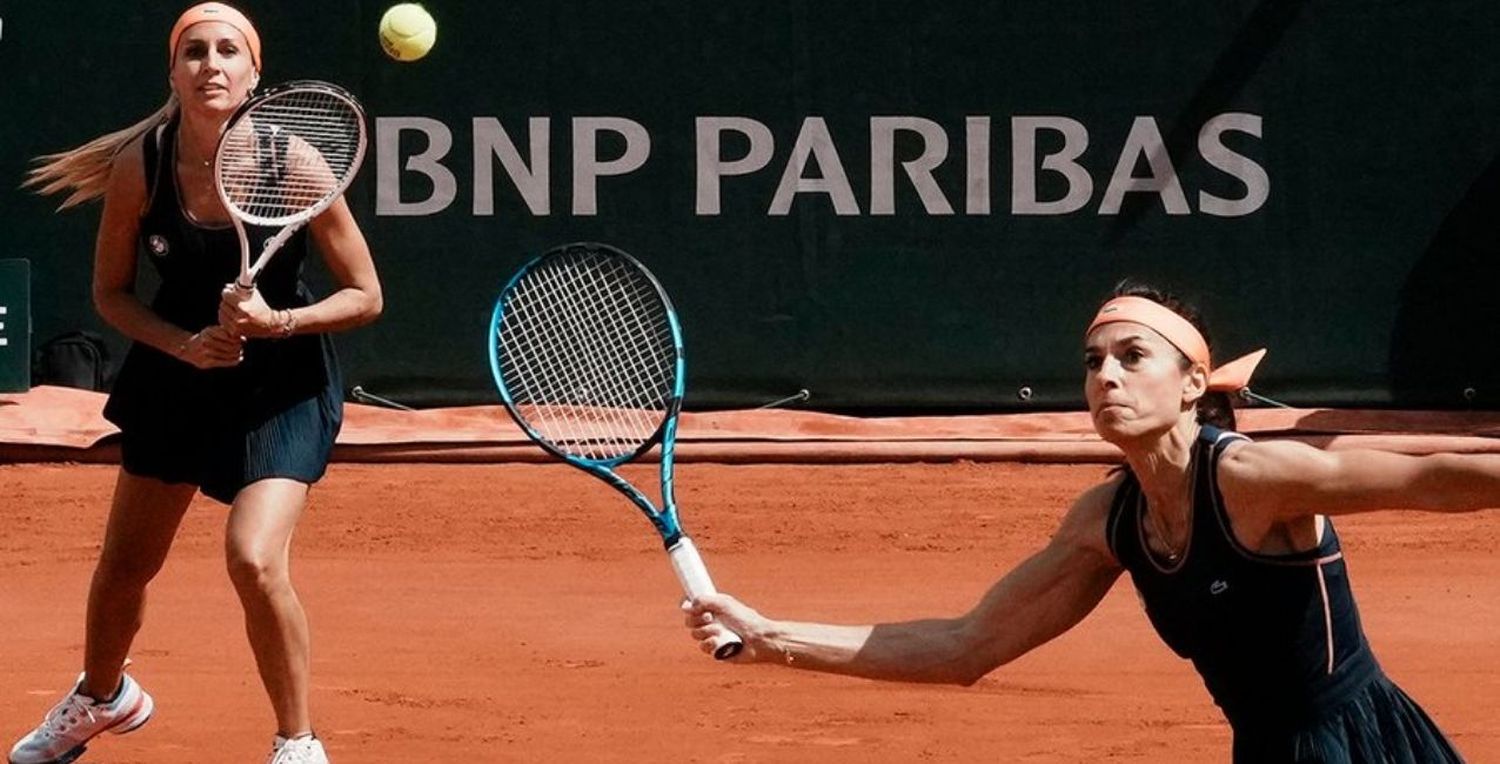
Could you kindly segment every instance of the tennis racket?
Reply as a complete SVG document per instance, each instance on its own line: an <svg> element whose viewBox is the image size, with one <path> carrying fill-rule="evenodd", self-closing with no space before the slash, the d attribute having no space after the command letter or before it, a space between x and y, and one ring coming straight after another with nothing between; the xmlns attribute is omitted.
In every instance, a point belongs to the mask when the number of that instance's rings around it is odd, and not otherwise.
<svg viewBox="0 0 1500 764"><path fill-rule="evenodd" d="M669 299L655 277L634 257L604 244L580 243L555 248L523 266L504 288L494 308L489 333L489 357L494 378L508 412L531 439L552 454L608 483L629 498L659 532L679 582L689 598L716 592L699 552L680 526L673 491L674 449L677 423L684 393L685 366L680 326ZM661 443L659 508L614 470ZM738 654L744 645L738 636L727 632L714 644L714 657L723 660Z"/></svg>
<svg viewBox="0 0 1500 764"><path fill-rule="evenodd" d="M278 85L242 104L229 119L217 145L215 164L215 187L236 228L241 248L241 269L235 284L243 291L253 290L255 279L274 253L302 226L332 205L350 185L362 162L367 142L364 111L349 92L325 82L306 80ZM280 227L252 262L245 225Z"/></svg>

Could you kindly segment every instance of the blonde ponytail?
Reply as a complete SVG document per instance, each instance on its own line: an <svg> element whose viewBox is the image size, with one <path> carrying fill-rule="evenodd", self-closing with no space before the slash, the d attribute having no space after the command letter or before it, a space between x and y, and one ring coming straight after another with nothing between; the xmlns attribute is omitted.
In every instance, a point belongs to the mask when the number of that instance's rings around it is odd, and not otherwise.
<svg viewBox="0 0 1500 764"><path fill-rule="evenodd" d="M22 186L42 195L49 195L65 191L72 191L57 209L60 211L102 197L107 187L112 164L116 155L136 138L172 117L178 111L177 97L172 93L163 106L151 115L131 126L99 137L81 146L67 151L36 157L33 161L37 166L32 168Z"/></svg>

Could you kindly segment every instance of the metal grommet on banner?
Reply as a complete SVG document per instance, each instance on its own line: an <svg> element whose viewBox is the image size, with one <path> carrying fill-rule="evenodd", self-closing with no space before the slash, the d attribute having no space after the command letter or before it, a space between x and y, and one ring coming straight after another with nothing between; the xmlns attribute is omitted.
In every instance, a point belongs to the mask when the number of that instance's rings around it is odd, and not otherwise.
<svg viewBox="0 0 1500 764"><path fill-rule="evenodd" d="M1289 405L1252 392L1249 386L1239 389L1238 394L1242 401L1249 403L1261 403L1281 408L1294 408Z"/></svg>
<svg viewBox="0 0 1500 764"><path fill-rule="evenodd" d="M757 407L761 409L777 408L785 405L804 402L810 399L810 391L804 388L792 395L763 404Z"/></svg>

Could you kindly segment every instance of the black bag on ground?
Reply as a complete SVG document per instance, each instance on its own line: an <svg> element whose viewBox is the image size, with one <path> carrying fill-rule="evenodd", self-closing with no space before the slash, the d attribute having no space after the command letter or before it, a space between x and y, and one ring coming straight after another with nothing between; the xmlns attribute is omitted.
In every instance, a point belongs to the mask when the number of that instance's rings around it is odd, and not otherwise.
<svg viewBox="0 0 1500 764"><path fill-rule="evenodd" d="M33 385L56 385L103 392L108 391L113 381L113 377L108 348L100 335L85 331L73 331L55 337L35 348L32 372Z"/></svg>

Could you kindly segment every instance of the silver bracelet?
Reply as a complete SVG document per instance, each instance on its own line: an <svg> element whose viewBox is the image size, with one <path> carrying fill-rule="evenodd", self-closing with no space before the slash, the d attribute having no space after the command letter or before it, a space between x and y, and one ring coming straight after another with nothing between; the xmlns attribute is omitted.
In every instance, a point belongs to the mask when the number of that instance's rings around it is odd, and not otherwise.
<svg viewBox="0 0 1500 764"><path fill-rule="evenodd" d="M280 339L285 339L292 336L296 327L296 318L291 309L286 309L282 312L285 316L277 330L277 337Z"/></svg>

